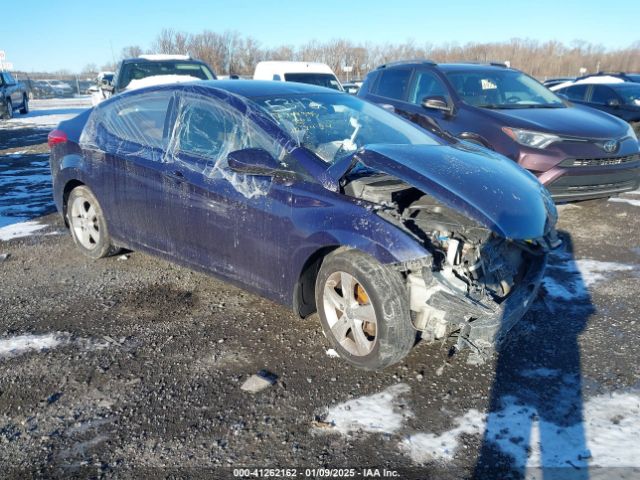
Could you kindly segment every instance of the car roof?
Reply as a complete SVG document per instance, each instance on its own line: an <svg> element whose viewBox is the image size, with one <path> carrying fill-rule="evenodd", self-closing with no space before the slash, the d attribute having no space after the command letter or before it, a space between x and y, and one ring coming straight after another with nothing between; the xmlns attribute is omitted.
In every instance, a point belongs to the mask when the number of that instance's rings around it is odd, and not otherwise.
<svg viewBox="0 0 640 480"><path fill-rule="evenodd" d="M341 94L342 92L327 88L303 83L279 81L259 80L246 80L238 79L236 80L214 80L202 81L186 84L181 84L182 89L187 85L196 85L200 87L224 90L248 98L276 95L326 93L332 93Z"/></svg>

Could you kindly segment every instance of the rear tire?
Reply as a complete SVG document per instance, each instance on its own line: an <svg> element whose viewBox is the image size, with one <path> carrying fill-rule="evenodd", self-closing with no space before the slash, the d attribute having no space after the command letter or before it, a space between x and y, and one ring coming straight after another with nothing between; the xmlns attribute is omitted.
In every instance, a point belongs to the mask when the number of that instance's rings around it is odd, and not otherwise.
<svg viewBox="0 0 640 480"><path fill-rule="evenodd" d="M29 100L27 95L25 93L23 96L23 102L21 110L20 108L20 113L24 115L28 114L29 112Z"/></svg>
<svg viewBox="0 0 640 480"><path fill-rule="evenodd" d="M94 195L87 186L78 186L71 191L67 201L66 216L74 242L83 254L93 259L103 258L117 253L119 249L112 244L102 209Z"/></svg>
<svg viewBox="0 0 640 480"><path fill-rule="evenodd" d="M324 333L333 347L344 360L359 368L369 370L379 370L398 362L408 354L415 342L416 331L411 324L408 294L404 281L400 273L381 264L373 258L359 251L351 250L331 253L324 260L319 271L316 283L316 303Z"/></svg>

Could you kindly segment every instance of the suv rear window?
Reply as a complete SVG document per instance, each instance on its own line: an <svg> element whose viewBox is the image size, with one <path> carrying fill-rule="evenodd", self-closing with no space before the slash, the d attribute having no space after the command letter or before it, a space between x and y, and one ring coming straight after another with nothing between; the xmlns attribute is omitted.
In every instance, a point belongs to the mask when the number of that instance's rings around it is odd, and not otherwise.
<svg viewBox="0 0 640 480"><path fill-rule="evenodd" d="M405 99L411 75L411 69L388 69L381 72L376 89L376 94L380 96L397 99Z"/></svg>

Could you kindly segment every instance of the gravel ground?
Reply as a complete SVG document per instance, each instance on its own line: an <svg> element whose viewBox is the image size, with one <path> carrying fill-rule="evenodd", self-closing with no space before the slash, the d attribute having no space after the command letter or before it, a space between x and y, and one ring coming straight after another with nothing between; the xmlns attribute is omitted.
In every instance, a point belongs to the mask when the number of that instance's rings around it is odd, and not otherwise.
<svg viewBox="0 0 640 480"><path fill-rule="evenodd" d="M37 218L40 228L21 238L14 233L0 245L0 470L6 477L184 477L233 478L231 467L299 468L297 478L324 478L323 472L304 472L304 468L355 468L354 478L366 476L366 468L394 470L397 478L541 478L543 465L549 478L640 478L640 447L636 446L640 422L640 369L637 358L640 289L639 194L628 194L625 202L587 202L560 208L560 224L566 247L553 257L543 291L528 315L511 331L509 343L490 361L480 366L469 366L463 353L449 357L450 344L419 344L401 364L377 373L358 371L332 355L316 316L300 321L290 310L218 280L139 252L97 261L81 257L56 213ZM41 176L44 125L0 123L0 174L8 163ZM276 382L255 394L242 390L243 382L264 369ZM15 184L0 181L0 200L14 192ZM35 215L50 212L52 202L44 194Z"/></svg>

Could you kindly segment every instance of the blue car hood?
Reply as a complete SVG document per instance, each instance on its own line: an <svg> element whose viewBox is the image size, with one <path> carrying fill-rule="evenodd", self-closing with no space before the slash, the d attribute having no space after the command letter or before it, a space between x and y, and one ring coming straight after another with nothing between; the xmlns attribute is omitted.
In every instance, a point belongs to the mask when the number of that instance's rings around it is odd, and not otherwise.
<svg viewBox="0 0 640 480"><path fill-rule="evenodd" d="M358 162L375 171L391 175L432 196L445 205L469 217L503 237L516 240L536 239L545 236L555 224L557 217L555 206L548 192L534 176L507 158L480 147L460 143L450 146L374 144L368 146L332 165L326 172L326 180L337 185L340 179Z"/></svg>

